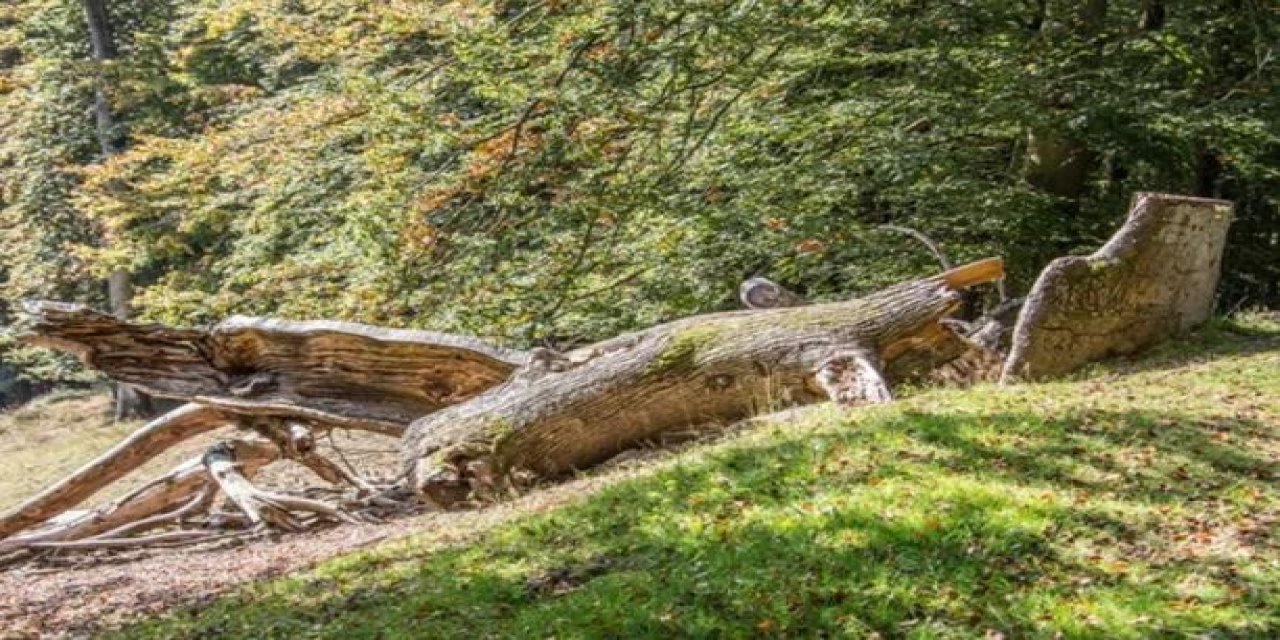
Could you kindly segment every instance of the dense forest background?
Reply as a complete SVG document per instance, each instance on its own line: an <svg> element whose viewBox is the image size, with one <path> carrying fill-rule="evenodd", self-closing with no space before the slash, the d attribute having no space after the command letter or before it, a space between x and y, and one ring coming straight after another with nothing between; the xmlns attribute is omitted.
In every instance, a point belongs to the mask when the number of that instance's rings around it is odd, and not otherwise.
<svg viewBox="0 0 1280 640"><path fill-rule="evenodd" d="M538 2L293 0L106 0L114 56L94 56L82 0L10 0L0 13L0 324L15 321L17 299L62 298L106 307L110 273L131 277L138 316L182 325L212 322L234 313L348 320L467 333L516 345L577 343L690 313L730 307L739 280L760 273L816 298L862 292L937 269L932 257L910 239L878 229L885 223L913 226L943 241L956 260L1004 254L1020 291L1050 257L1096 247L1121 221L1132 191L1153 190L1226 198L1237 202L1220 301L1224 307L1280 305L1280 119L1275 58L1280 26L1275 6L1262 0L826 0L821 2L560 0ZM0 396L18 380L51 381L84 376L68 363L0 340Z"/></svg>

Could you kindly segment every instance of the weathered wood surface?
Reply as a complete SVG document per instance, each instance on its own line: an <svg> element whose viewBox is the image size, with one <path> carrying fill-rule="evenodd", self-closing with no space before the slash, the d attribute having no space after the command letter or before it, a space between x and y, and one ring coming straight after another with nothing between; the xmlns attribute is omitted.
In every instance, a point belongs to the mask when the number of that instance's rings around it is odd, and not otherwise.
<svg viewBox="0 0 1280 640"><path fill-rule="evenodd" d="M177 329L160 325L128 323L77 305L38 301L27 306L35 321L24 341L69 352L118 381L133 384L155 395L199 403L237 414L298 418L320 424L370 430L397 436L415 418L470 398L506 380L515 369L527 362L527 354L494 346L467 337L422 331L390 329L332 321L293 322L237 316L207 329Z"/></svg>
<svg viewBox="0 0 1280 640"><path fill-rule="evenodd" d="M1015 328L1011 351L1002 375L1004 381L1045 379L1071 372L1086 363L1133 352L1206 322L1212 314L1227 230L1232 217L1232 204L1226 201L1149 193L1136 194L1127 219L1119 231L1093 255L1058 258L1043 271L1026 300Z"/></svg>
<svg viewBox="0 0 1280 640"><path fill-rule="evenodd" d="M970 346L938 322L961 303L960 289L1000 278L1004 271L999 258L968 265L931 278L905 283L861 299L836 303L701 315L625 335L557 357L539 357L505 384L467 402L421 418L409 426L402 449L411 486L427 499L442 506L523 475L552 476L599 462L630 446L671 430L712 423L726 423L783 405L813 402L826 397L814 379L819 368L833 359L862 363L870 353L891 382L922 374L968 350Z"/></svg>

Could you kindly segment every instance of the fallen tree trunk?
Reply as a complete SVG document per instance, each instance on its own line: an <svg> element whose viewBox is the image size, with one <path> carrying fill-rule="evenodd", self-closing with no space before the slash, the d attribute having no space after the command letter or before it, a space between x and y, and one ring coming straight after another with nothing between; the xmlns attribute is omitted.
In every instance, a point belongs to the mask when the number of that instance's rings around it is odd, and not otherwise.
<svg viewBox="0 0 1280 640"><path fill-rule="evenodd" d="M602 461L623 449L673 429L733 421L780 406L833 398L845 401L881 401L887 398L888 382L919 376L967 351L970 346L938 322L961 303L960 289L1001 278L1002 261L992 258L933 277L899 285L865 298L837 303L696 316L623 336L561 356L539 353L507 383L469 401L416 420L406 433L403 447L405 470L414 491L437 505L447 506L475 492L491 491L527 476L553 476Z"/></svg>
<svg viewBox="0 0 1280 640"><path fill-rule="evenodd" d="M1232 204L1227 201L1148 193L1136 194L1125 224L1103 247L1090 256L1074 256L1056 259L1039 276L1019 315L1002 381L1040 380L1068 373L1087 363L1116 355L1129 354L1203 323L1211 316Z"/></svg>
<svg viewBox="0 0 1280 640"><path fill-rule="evenodd" d="M326 321L297 322L235 317L204 331L125 322L81 306L39 301L26 307L35 322L22 341L66 351L118 381L132 384L154 395L199 403L235 414L303 419L317 424L399 435L411 420L472 397L504 380L528 359L526 354L493 346L463 336Z"/></svg>
<svg viewBox="0 0 1280 640"><path fill-rule="evenodd" d="M843 403L888 401L891 381L920 377L973 348L939 321L961 303L960 289L1001 277L1002 263L994 258L849 302L696 316L565 354L539 348L526 355L451 336L320 322L298 323L235 319L205 331L126 323L79 307L44 302L30 307L37 319L28 341L74 352L94 367L160 395L191 400L190 404L150 423L92 463L0 518L1 550L117 548L130 545L130 536L158 528L177 526L221 491L246 524L296 530L320 519L353 521L359 514L323 501L256 488L249 479L255 470L280 458L300 462L328 481L357 488L364 506L383 499L380 490L316 453L313 430L340 427L399 433L412 416L428 415L412 426L402 448L416 490L443 506L473 493L497 490L512 479L554 475L598 462L626 447L682 427L724 423L782 406L831 398ZM229 423L256 433L264 439L216 445L204 455L124 498L93 511L58 517L173 444ZM181 529L147 535L139 545L202 539L197 530Z"/></svg>

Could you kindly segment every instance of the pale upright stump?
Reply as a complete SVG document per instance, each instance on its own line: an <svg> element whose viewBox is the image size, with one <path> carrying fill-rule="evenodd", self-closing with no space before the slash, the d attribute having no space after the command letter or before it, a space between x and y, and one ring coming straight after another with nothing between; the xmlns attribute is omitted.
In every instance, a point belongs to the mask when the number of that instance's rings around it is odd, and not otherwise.
<svg viewBox="0 0 1280 640"><path fill-rule="evenodd" d="M1232 204L1226 201L1149 193L1136 194L1124 226L1100 249L1092 255L1060 258L1051 262L1038 278L1021 311L1014 333L1012 348L1002 374L1002 382L1045 379L1068 373L1087 363L1112 356L1132 353L1206 322L1212 313L1227 229L1232 218Z"/></svg>

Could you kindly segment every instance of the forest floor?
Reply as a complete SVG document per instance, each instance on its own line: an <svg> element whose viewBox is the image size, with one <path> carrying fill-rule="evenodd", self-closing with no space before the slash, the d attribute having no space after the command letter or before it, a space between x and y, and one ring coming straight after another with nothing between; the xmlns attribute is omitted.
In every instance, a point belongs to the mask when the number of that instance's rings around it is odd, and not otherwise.
<svg viewBox="0 0 1280 640"><path fill-rule="evenodd" d="M145 552L113 564L23 567L0 573L0 635L88 634L112 628L123 637L671 637L675 636L1008 637L1274 637L1280 633L1280 325L1274 314L1226 321L1137 358L1091 368L1066 381L1028 386L913 390L892 405L849 410L823 405L753 422L711 442L629 457L574 479L483 510L413 515L380 525L348 526L227 549ZM14 418L0 415L0 449L21 453L32 478L4 478L0 499L8 503L88 456L120 433L105 433L100 444L74 429ZM394 442L339 442L374 466ZM25 433L48 438L37 447L21 445ZM59 460L42 464L38 450ZM81 396L63 402L103 402Z"/></svg>

